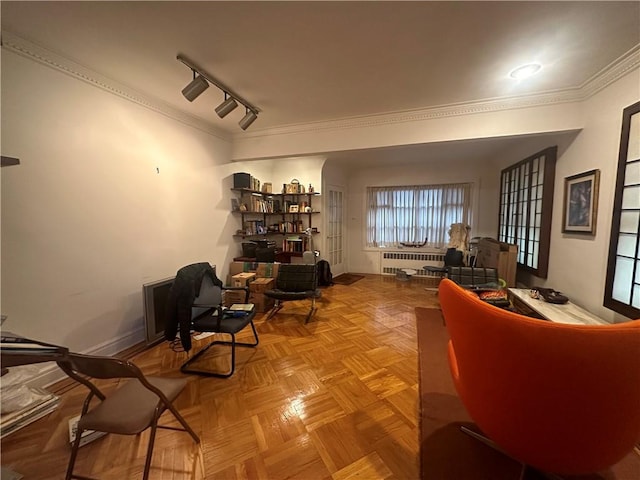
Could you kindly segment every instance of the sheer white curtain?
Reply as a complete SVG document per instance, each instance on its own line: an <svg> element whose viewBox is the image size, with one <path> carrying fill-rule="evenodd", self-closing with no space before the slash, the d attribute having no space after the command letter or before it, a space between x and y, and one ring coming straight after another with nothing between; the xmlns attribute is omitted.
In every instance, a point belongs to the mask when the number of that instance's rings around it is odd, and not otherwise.
<svg viewBox="0 0 640 480"><path fill-rule="evenodd" d="M444 246L448 241L448 229L452 223L469 223L470 211L471 184L457 184L380 187L367 187L367 246L376 247L394 247L402 243L422 243L426 240L429 246Z"/></svg>

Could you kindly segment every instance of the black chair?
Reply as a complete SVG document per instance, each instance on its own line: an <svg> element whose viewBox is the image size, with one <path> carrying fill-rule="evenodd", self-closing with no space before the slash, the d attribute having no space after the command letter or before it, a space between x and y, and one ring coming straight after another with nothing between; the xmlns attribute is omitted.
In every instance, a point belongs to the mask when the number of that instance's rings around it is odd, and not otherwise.
<svg viewBox="0 0 640 480"><path fill-rule="evenodd" d="M284 301L310 299L311 301L311 307L304 322L307 323L316 310L315 302L316 298L320 297L320 291L317 287L317 268L315 263L311 264L284 264L280 265L276 279L275 288L270 290L265 291L264 295L271 298L275 299L275 304L268 315L267 320L271 319L282 307Z"/></svg>
<svg viewBox="0 0 640 480"><path fill-rule="evenodd" d="M440 279L444 278L447 274L449 267L460 267L464 266L464 256L463 252L458 250L455 248L448 248L444 256L444 266L434 266L428 265L423 267L425 271L429 272Z"/></svg>
<svg viewBox="0 0 640 480"><path fill-rule="evenodd" d="M497 269L493 268L474 267L448 266L446 270L447 277L464 288L499 288L500 284Z"/></svg>
<svg viewBox="0 0 640 480"><path fill-rule="evenodd" d="M462 287L476 292L480 299L494 306L502 308L508 308L512 305L504 288L506 285L504 280L499 279L497 268L473 267L455 267L449 266L447 269L447 277Z"/></svg>
<svg viewBox="0 0 640 480"><path fill-rule="evenodd" d="M84 402L79 420L65 479L88 479L88 477L73 474L73 472L83 431L87 430L126 435L136 435L151 427L143 475L144 480L148 479L157 428L185 431L189 433L195 442L199 443L200 439L175 408L173 402L187 385L187 378L146 377L136 365L128 361L111 357L93 356L70 353L56 363L70 377L88 388L89 392ZM101 391L91 379L115 379L128 378L120 387L114 390ZM170 410L183 428L158 425L158 420L165 410ZM91 401L96 396L101 402L91 406Z"/></svg>
<svg viewBox="0 0 640 480"><path fill-rule="evenodd" d="M222 291L227 290L243 290L245 294L244 304L249 302L249 287L224 287L215 274L215 269L207 263L199 263L184 267L179 270L169 295L169 305L167 309L170 315L177 310L179 318L180 340L186 353L191 349L191 331L224 334L231 336L231 340L213 340L188 359L181 367L181 372L224 378L230 377L235 372L236 347L257 347L259 340L253 320L256 313L255 309L247 312L230 312L222 307ZM214 345L231 346L230 370L226 371L215 371L193 366ZM251 327L253 334L253 342L236 342L236 335L247 326ZM170 341L175 341L175 321L167 324L165 338Z"/></svg>

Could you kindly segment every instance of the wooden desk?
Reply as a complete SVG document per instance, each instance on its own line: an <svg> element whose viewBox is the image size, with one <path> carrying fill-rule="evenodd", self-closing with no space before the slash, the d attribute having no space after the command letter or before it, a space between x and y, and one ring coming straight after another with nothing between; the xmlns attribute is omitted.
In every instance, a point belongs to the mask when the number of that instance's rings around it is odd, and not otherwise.
<svg viewBox="0 0 640 480"><path fill-rule="evenodd" d="M578 306L569 302L565 304L555 304L549 303L542 299L535 299L530 296L530 289L508 288L509 298L512 302L514 306L520 313L530 316L560 323L580 325L608 325L609 323L603 320Z"/></svg>

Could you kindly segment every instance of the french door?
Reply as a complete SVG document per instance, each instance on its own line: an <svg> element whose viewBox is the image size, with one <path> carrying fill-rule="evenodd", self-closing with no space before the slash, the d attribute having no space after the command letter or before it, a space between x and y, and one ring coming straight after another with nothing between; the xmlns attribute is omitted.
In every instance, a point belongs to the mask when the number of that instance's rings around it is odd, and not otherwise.
<svg viewBox="0 0 640 480"><path fill-rule="evenodd" d="M326 212L325 219L326 237L324 258L329 262L333 276L345 273L346 267L346 261L344 253L345 237L345 229L344 190L340 187L332 185L326 185L326 193L325 208Z"/></svg>

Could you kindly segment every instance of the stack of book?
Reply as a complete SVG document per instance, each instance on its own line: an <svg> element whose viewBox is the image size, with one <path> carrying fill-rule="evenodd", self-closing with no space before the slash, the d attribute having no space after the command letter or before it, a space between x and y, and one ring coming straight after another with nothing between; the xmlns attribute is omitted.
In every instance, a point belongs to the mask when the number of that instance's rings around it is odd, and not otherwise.
<svg viewBox="0 0 640 480"><path fill-rule="evenodd" d="M0 439L13 432L43 417L56 409L61 398L43 389L30 387L28 390L31 397L31 401L26 407L0 415Z"/></svg>
<svg viewBox="0 0 640 480"><path fill-rule="evenodd" d="M2 381L2 413L0 417L0 438L5 436L41 418L54 410L60 401L59 397L43 389L30 387L22 384L25 382L12 382L8 375ZM58 360L64 358L67 352L66 348L26 338L9 332L3 331L0 337L0 351L2 358L2 375L10 374L8 367Z"/></svg>

